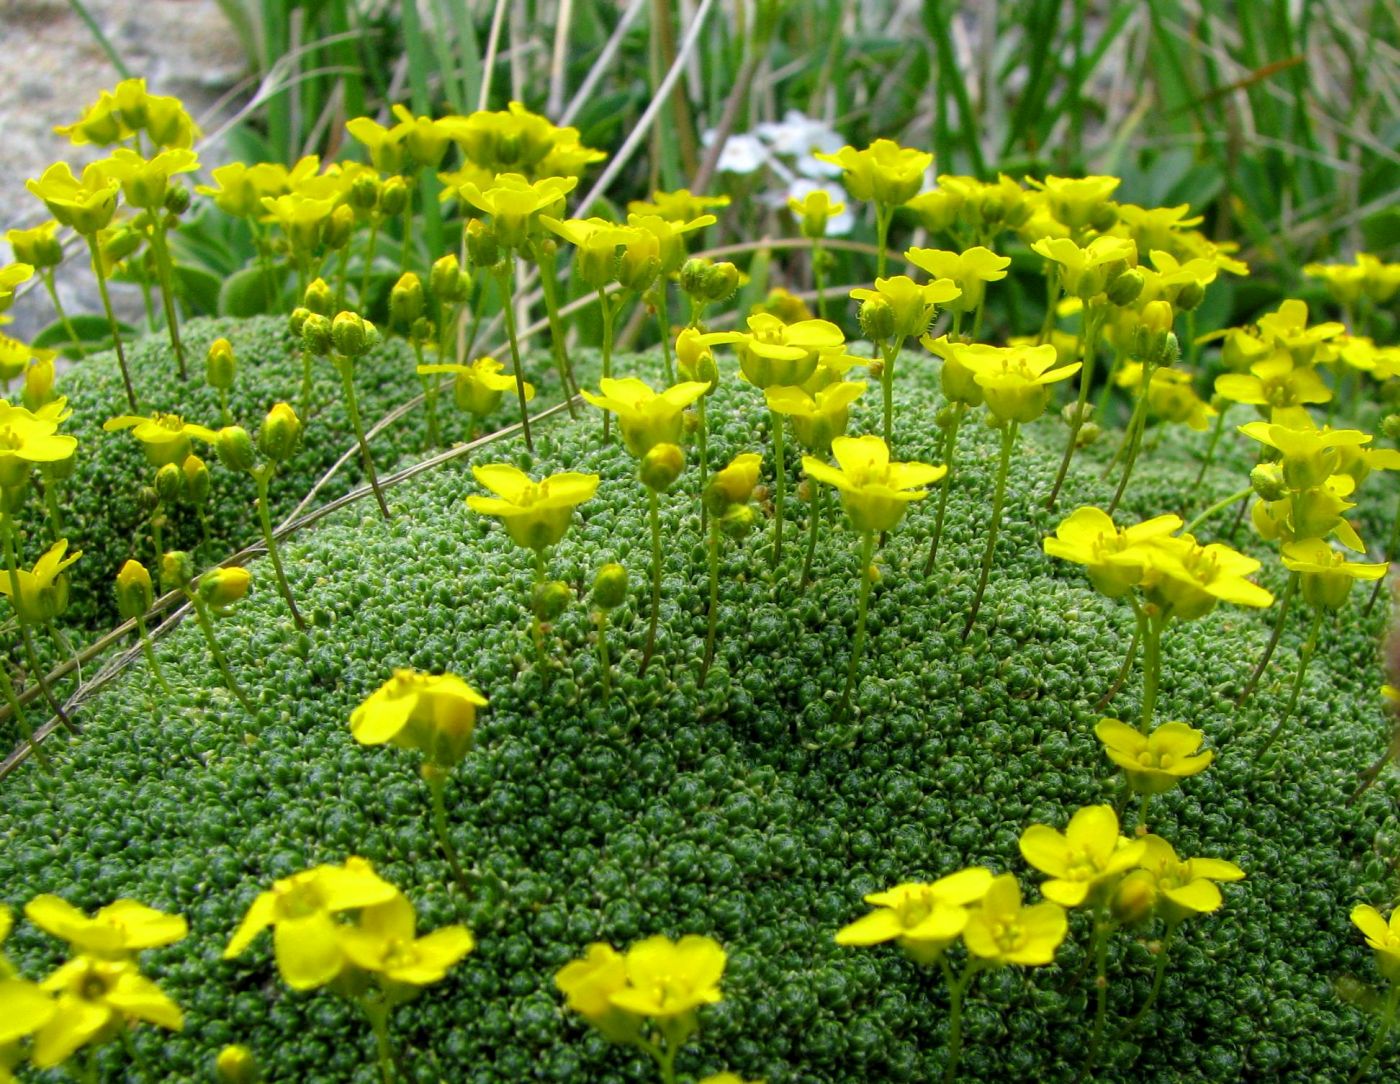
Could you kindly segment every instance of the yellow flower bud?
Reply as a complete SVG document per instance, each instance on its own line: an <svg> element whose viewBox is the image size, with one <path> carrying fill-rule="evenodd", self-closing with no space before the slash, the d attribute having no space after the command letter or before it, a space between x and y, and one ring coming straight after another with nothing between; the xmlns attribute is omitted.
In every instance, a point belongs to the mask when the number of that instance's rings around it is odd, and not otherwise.
<svg viewBox="0 0 1400 1084"><path fill-rule="evenodd" d="M558 579L535 585L532 592L532 612L540 622L552 622L562 615L567 608L572 596L572 592L568 584Z"/></svg>
<svg viewBox="0 0 1400 1084"><path fill-rule="evenodd" d="M194 566L189 554L183 551L168 551L162 556L161 578L164 585L169 589L182 589L188 586L194 576Z"/></svg>
<svg viewBox="0 0 1400 1084"><path fill-rule="evenodd" d="M317 277L310 282L305 291L303 298L303 306L312 313L328 317L333 313L335 305L335 293L323 278Z"/></svg>
<svg viewBox="0 0 1400 1084"><path fill-rule="evenodd" d="M179 500L183 489L183 474L180 466L174 463L165 463L157 469L155 477L155 488L159 501L166 504L174 503Z"/></svg>
<svg viewBox="0 0 1400 1084"><path fill-rule="evenodd" d="M293 408L287 402L278 402L268 411L258 435L258 447L264 456L276 463L286 462L294 452L302 430L302 425Z"/></svg>
<svg viewBox="0 0 1400 1084"><path fill-rule="evenodd" d="M378 342L378 332L373 324L354 312L344 311L334 317L331 328L331 337L336 353L346 357L358 357L368 352Z"/></svg>
<svg viewBox="0 0 1400 1084"><path fill-rule="evenodd" d="M594 605L603 610L611 610L622 604L626 598L628 583L628 575L625 567L617 563L607 563L598 570L592 589L591 597Z"/></svg>
<svg viewBox="0 0 1400 1084"><path fill-rule="evenodd" d="M138 561L128 559L119 570L116 579L116 590L119 614L125 620L130 620L147 612L152 605L154 594L151 578L147 569Z"/></svg>
<svg viewBox="0 0 1400 1084"><path fill-rule="evenodd" d="M425 304L425 295L421 280L414 272L405 272L398 280L391 290L389 298L389 319L391 328L401 333L407 333L415 322L423 315Z"/></svg>
<svg viewBox="0 0 1400 1084"><path fill-rule="evenodd" d="M472 219L467 224L465 230L468 255L473 266L488 268L494 267L500 261L499 246L495 232L487 223L479 219Z"/></svg>
<svg viewBox="0 0 1400 1084"><path fill-rule="evenodd" d="M1126 875L1117 885L1111 898L1110 908L1115 921L1125 924L1134 924L1150 918L1157 903L1156 877L1148 870L1135 870Z"/></svg>
<svg viewBox="0 0 1400 1084"><path fill-rule="evenodd" d="M250 471L254 467L255 459L251 437L243 427L234 425L222 428L216 434L215 449L221 463L230 470L241 473Z"/></svg>
<svg viewBox="0 0 1400 1084"><path fill-rule="evenodd" d="M184 496L187 502L196 505L202 505L208 498L211 486L210 473L204 459L192 453L184 461L181 467L184 485Z"/></svg>
<svg viewBox="0 0 1400 1084"><path fill-rule="evenodd" d="M394 176L385 181L380 191L378 208L381 214L387 217L396 217L402 214L410 198L410 192L404 177Z"/></svg>
<svg viewBox="0 0 1400 1084"><path fill-rule="evenodd" d="M471 288L471 277L462 270L456 254L448 254L434 262L430 272L429 287L433 297L441 303L450 305L459 303L465 300Z"/></svg>
<svg viewBox="0 0 1400 1084"><path fill-rule="evenodd" d="M311 312L302 322L302 347L310 354L323 357L329 354L333 343L332 324L327 316Z"/></svg>
<svg viewBox="0 0 1400 1084"><path fill-rule="evenodd" d="M53 399L53 391L55 376L54 362L52 358L31 359L25 370L24 385L22 391L22 402L29 411L37 411Z"/></svg>
<svg viewBox="0 0 1400 1084"><path fill-rule="evenodd" d="M232 389L235 379L237 363L233 348L228 339L220 337L211 343L206 356L206 382L213 388L224 391Z"/></svg>
<svg viewBox="0 0 1400 1084"><path fill-rule="evenodd" d="M325 225L322 240L326 247L332 250L339 250L348 244L355 226L355 217L353 209L347 205L343 204L336 207L331 213Z"/></svg>
<svg viewBox="0 0 1400 1084"><path fill-rule="evenodd" d="M201 577L198 586L199 597L217 612L222 613L246 596L251 584L251 576L247 569L240 567L231 567L211 570Z"/></svg>
<svg viewBox="0 0 1400 1084"><path fill-rule="evenodd" d="M217 1077L222 1084L260 1084L262 1076L256 1057L247 1047L240 1045L226 1045L217 1056L215 1065Z"/></svg>
<svg viewBox="0 0 1400 1084"><path fill-rule="evenodd" d="M639 473L642 483L657 492L665 491L673 484L683 471L685 463L684 453L678 445L670 443L660 443L651 447L642 458Z"/></svg>

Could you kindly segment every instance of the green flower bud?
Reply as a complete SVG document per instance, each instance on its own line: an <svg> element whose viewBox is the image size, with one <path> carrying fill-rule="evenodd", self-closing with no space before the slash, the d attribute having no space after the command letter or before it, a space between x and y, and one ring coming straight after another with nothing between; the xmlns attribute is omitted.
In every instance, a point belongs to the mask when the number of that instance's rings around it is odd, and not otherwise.
<svg viewBox="0 0 1400 1084"><path fill-rule="evenodd" d="M460 303L467 298L471 285L470 276L461 269L458 258L454 253L440 258L433 263L430 273L429 288L434 298L442 304L450 305Z"/></svg>
<svg viewBox="0 0 1400 1084"><path fill-rule="evenodd" d="M303 339L303 331L306 320L309 316L313 315L309 309L299 306L293 310L288 319L288 325L289 331L293 338L299 340Z"/></svg>
<svg viewBox="0 0 1400 1084"><path fill-rule="evenodd" d="M184 213L191 204L191 195L188 189L182 185L173 185L166 190L163 203L164 209L172 215L178 216Z"/></svg>
<svg viewBox="0 0 1400 1084"><path fill-rule="evenodd" d="M218 1053L215 1064L217 1077L221 1084L260 1084L262 1076L256 1057L247 1047L240 1045L227 1045Z"/></svg>
<svg viewBox="0 0 1400 1084"><path fill-rule="evenodd" d="M354 312L344 311L336 315L332 323L331 338L336 352L345 357L357 357L366 353L376 345L379 337L377 330L373 324Z"/></svg>
<svg viewBox="0 0 1400 1084"><path fill-rule="evenodd" d="M258 435L258 448L267 459L277 463L285 462L294 452L302 430L302 424L292 407L287 402L278 402L268 411Z"/></svg>
<svg viewBox="0 0 1400 1084"><path fill-rule="evenodd" d="M607 563L601 567L595 577L591 595L593 605L603 610L613 609L625 602L628 586L628 574L625 567L617 563Z"/></svg>
<svg viewBox="0 0 1400 1084"><path fill-rule="evenodd" d="M356 177L349 190L348 201L353 210L361 215L367 214L375 209L379 202L380 189L381 185L378 179L365 174Z"/></svg>
<svg viewBox="0 0 1400 1084"><path fill-rule="evenodd" d="M713 262L705 258L693 257L686 260L680 270L678 277L680 286L683 292L702 301L707 299L706 279Z"/></svg>
<svg viewBox="0 0 1400 1084"><path fill-rule="evenodd" d="M140 562L128 559L118 572L116 580L116 591L119 613L123 620L130 620L146 613L152 606L154 594L150 573Z"/></svg>
<svg viewBox="0 0 1400 1084"><path fill-rule="evenodd" d="M680 446L670 443L660 443L653 446L642 459L639 470L641 481L649 488L659 493L669 488L681 474L685 464L684 454Z"/></svg>
<svg viewBox="0 0 1400 1084"><path fill-rule="evenodd" d="M1250 472L1250 483L1255 493L1265 501L1276 501L1284 499L1289 494L1289 488L1286 484L1281 466L1277 463L1269 462L1256 465Z"/></svg>
<svg viewBox="0 0 1400 1084"><path fill-rule="evenodd" d="M739 540L747 536L757 524L757 514L751 505L732 505L719 519L719 528L725 536L735 540Z"/></svg>
<svg viewBox="0 0 1400 1084"><path fill-rule="evenodd" d="M47 230L41 227L28 231L18 231L15 238L11 243L14 257L17 262L29 264L39 270L49 269L61 263L63 258L63 248L51 229Z"/></svg>
<svg viewBox="0 0 1400 1084"><path fill-rule="evenodd" d="M1111 898L1110 907L1115 921L1124 924L1135 924L1151 917L1157 903L1157 890L1155 877L1148 870L1134 870L1126 875L1117 885Z"/></svg>
<svg viewBox="0 0 1400 1084"><path fill-rule="evenodd" d="M1198 282L1188 282L1181 287L1177 294L1176 305L1184 311L1194 311L1204 299L1206 289Z"/></svg>
<svg viewBox="0 0 1400 1084"><path fill-rule="evenodd" d="M215 448L221 463L230 470L241 473L250 471L254 467L255 460L252 441L248 432L239 425L223 427L216 435Z"/></svg>
<svg viewBox="0 0 1400 1084"><path fill-rule="evenodd" d="M166 504L173 503L179 500L183 489L183 476L180 467L173 463L167 463L158 468L155 477L155 489L159 500Z"/></svg>
<svg viewBox="0 0 1400 1084"><path fill-rule="evenodd" d="M380 190L378 208L381 214L388 217L396 217L402 214L407 206L410 198L410 191L404 178L400 176L394 176L385 181Z"/></svg>
<svg viewBox="0 0 1400 1084"><path fill-rule="evenodd" d="M1076 448L1085 448L1097 442L1102 437L1102 430L1098 423L1091 421L1086 421L1081 427L1076 440Z"/></svg>
<svg viewBox="0 0 1400 1084"><path fill-rule="evenodd" d="M333 313L335 306L335 293L324 279L317 277L306 288L303 299L303 304L306 309L313 313L329 317Z"/></svg>
<svg viewBox="0 0 1400 1084"><path fill-rule="evenodd" d="M101 250L105 259L114 263L123 261L136 252L143 242L144 236L139 230L127 227L119 227L102 242Z"/></svg>
<svg viewBox="0 0 1400 1084"><path fill-rule="evenodd" d="M187 502L194 505L203 505L208 498L211 487L210 473L204 459L192 453L184 461L181 467L184 484L184 496Z"/></svg>
<svg viewBox="0 0 1400 1084"><path fill-rule="evenodd" d="M532 594L532 609L535 616L540 622L552 622L564 613L572 599L572 592L568 584L558 579L535 585Z"/></svg>
<svg viewBox="0 0 1400 1084"><path fill-rule="evenodd" d="M392 329L401 333L408 333L415 321L422 317L425 306L425 294L421 280L418 275L412 272L405 272L398 280L390 291L389 302L389 321Z"/></svg>
<svg viewBox="0 0 1400 1084"><path fill-rule="evenodd" d="M625 245L617 259L617 281L626 288L639 293L648 289L662 270L659 242L654 234L646 230L643 235Z"/></svg>
<svg viewBox="0 0 1400 1084"><path fill-rule="evenodd" d="M161 569L162 582L168 590L184 589L190 584L194 575L193 561L188 553L176 550L167 552L163 555Z"/></svg>
<svg viewBox="0 0 1400 1084"><path fill-rule="evenodd" d="M200 598L219 613L225 612L246 595L251 584L251 574L244 568L235 566L210 570L200 578L197 589Z"/></svg>
<svg viewBox="0 0 1400 1084"><path fill-rule="evenodd" d="M1075 400L1064 405L1061 410L1061 416L1066 425L1073 427L1081 416L1080 404ZM1082 416L1082 424L1087 424L1094 412L1095 404L1087 402L1083 405Z"/></svg>
<svg viewBox="0 0 1400 1084"><path fill-rule="evenodd" d="M324 315L313 313L304 320L302 336L303 348L313 355L324 357L330 353L333 341L331 320Z"/></svg>
<svg viewBox="0 0 1400 1084"><path fill-rule="evenodd" d="M1133 303L1141 293L1146 281L1141 272L1135 269L1128 269L1117 275L1107 286L1107 297L1110 303L1123 308Z"/></svg>
<svg viewBox="0 0 1400 1084"><path fill-rule="evenodd" d="M859 311L859 320L863 335L874 342L886 342L894 335L896 321L893 307L885 298L876 296L863 302Z"/></svg>
<svg viewBox="0 0 1400 1084"><path fill-rule="evenodd" d="M355 226L355 214L353 209L344 203L334 209L325 225L322 239L327 248L338 251L349 243Z"/></svg>
<svg viewBox="0 0 1400 1084"><path fill-rule="evenodd" d="M739 285L740 273L736 265L728 261L722 261L712 265L706 278L706 300L713 302L723 301L733 296Z"/></svg>
<svg viewBox="0 0 1400 1084"><path fill-rule="evenodd" d="M1109 202L1104 202L1094 212L1090 222L1091 228L1100 233L1104 232L1112 228L1118 221L1118 212L1116 206Z"/></svg>
<svg viewBox="0 0 1400 1084"><path fill-rule="evenodd" d="M231 344L226 338L218 338L211 343L206 354L206 381L209 386L225 392L233 388L237 365L235 354Z"/></svg>
<svg viewBox="0 0 1400 1084"><path fill-rule="evenodd" d="M1390 414L1385 416L1382 422L1382 429L1387 438L1394 440L1400 440L1400 414Z"/></svg>
<svg viewBox="0 0 1400 1084"><path fill-rule="evenodd" d="M465 229L467 251L471 263L474 267L493 268L500 260L499 245L494 230L486 223L479 219L471 219Z"/></svg>

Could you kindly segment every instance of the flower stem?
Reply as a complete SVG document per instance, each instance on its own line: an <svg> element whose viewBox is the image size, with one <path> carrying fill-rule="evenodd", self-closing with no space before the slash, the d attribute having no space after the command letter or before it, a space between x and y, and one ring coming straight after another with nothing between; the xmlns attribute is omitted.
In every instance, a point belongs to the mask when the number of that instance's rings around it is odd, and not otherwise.
<svg viewBox="0 0 1400 1084"><path fill-rule="evenodd" d="M1105 478L1120 455L1125 455L1123 471L1113 497L1107 509L1110 515L1115 511L1125 491L1141 448L1143 435L1145 429L1150 382L1157 366L1144 365L1142 379L1134 409L1122 444L1105 472Z"/></svg>
<svg viewBox="0 0 1400 1084"><path fill-rule="evenodd" d="M29 747L45 770L51 770L52 766L47 753L37 742L32 728L15 692L7 668L0 666L0 690L11 709L12 715Z"/></svg>
<svg viewBox="0 0 1400 1084"><path fill-rule="evenodd" d="M611 670L609 650L607 644L607 630L609 622L609 611L601 608L596 613L596 618L598 629L598 649L602 684L603 700L604 704L609 702L611 691ZM700 683L703 687L703 672Z"/></svg>
<svg viewBox="0 0 1400 1084"><path fill-rule="evenodd" d="M57 542L65 536L61 504L59 499L60 480L50 471L41 465L41 472L43 479L43 493L46 512L49 522L53 541Z"/></svg>
<svg viewBox="0 0 1400 1084"><path fill-rule="evenodd" d="M184 351L179 332L179 319L175 304L173 285L173 263L166 239L166 231L156 214L151 236L152 248L155 256L158 281L171 344L176 357L178 373L182 382L188 379Z"/></svg>
<svg viewBox="0 0 1400 1084"><path fill-rule="evenodd" d="M0 531L3 535L5 560L9 579L10 591L9 596L34 682L38 685L45 700L54 714L67 729L76 733L77 729L54 694L48 682L34 646L29 624L21 612L21 590L18 572L18 535L12 516L8 512L0 513Z"/></svg>
<svg viewBox="0 0 1400 1084"><path fill-rule="evenodd" d="M515 315L513 306L512 269L510 263L502 263L497 278L503 297L503 314L510 344L518 403L523 432L527 449L533 457L534 451L525 399L524 384Z"/></svg>
<svg viewBox="0 0 1400 1084"><path fill-rule="evenodd" d="M964 996L978 969L976 961L969 956L962 973L957 979L953 978L951 968L941 958L950 996L949 1031L945 1067L943 1078L944 1084L953 1084L960 1058L962 1042L962 1013Z"/></svg>
<svg viewBox="0 0 1400 1084"><path fill-rule="evenodd" d="M883 349L883 364L881 374L881 380L883 395L883 434L886 445L893 451L892 436L893 410L893 383L895 363L903 343L902 337L896 336Z"/></svg>
<svg viewBox="0 0 1400 1084"><path fill-rule="evenodd" d="M1195 487L1200 488L1206 473L1213 461L1216 450L1224 429L1225 419L1229 409L1228 402L1220 409L1202 462L1195 480Z"/></svg>
<svg viewBox="0 0 1400 1084"><path fill-rule="evenodd" d="M1078 1077L1080 1081L1090 1075L1096 1063L1102 1042L1106 1015L1107 985L1106 975L1108 938L1112 925L1107 919L1102 904L1096 913L1093 940L1093 952L1096 968L1095 984L1096 994L1095 1017L1088 1055Z"/></svg>
<svg viewBox="0 0 1400 1084"><path fill-rule="evenodd" d="M1387 997L1379 1029L1367 1053L1351 1077L1348 1084L1357 1084L1365 1075L1375 1061L1385 1044L1395 1020L1397 1005L1400 1001L1400 982L1392 981L1391 989Z"/></svg>
<svg viewBox="0 0 1400 1084"><path fill-rule="evenodd" d="M255 470L253 474L257 487L257 505L262 533L275 574L279 589L288 606L298 630L305 631L306 624L296 605L290 585L285 574L270 516L268 493L271 469Z"/></svg>
<svg viewBox="0 0 1400 1084"><path fill-rule="evenodd" d="M357 1000L370 1023L376 1042L377 1061L381 1076L382 1084L394 1084L396 1079L393 1048L388 1029L388 1009L382 1000L363 996Z"/></svg>
<svg viewBox="0 0 1400 1084"><path fill-rule="evenodd" d="M825 278L825 252L821 240L816 240L813 245L811 258L814 284L817 295L817 303L819 319L828 320Z"/></svg>
<svg viewBox="0 0 1400 1084"><path fill-rule="evenodd" d="M1299 588L1301 581L1301 573L1292 572L1279 602L1279 606L1270 638L1260 659L1252 672L1236 702L1236 706L1243 706L1252 693L1266 668L1278 644L1292 600Z"/></svg>
<svg viewBox="0 0 1400 1084"><path fill-rule="evenodd" d="M655 289L656 306L663 356L665 378L668 386L675 384L675 377L671 352L671 341L668 305L669 279L664 273L658 277Z"/></svg>
<svg viewBox="0 0 1400 1084"><path fill-rule="evenodd" d="M707 429L706 396L702 395L696 402L698 459L699 475L698 491L701 496L700 504L702 533L707 529L709 514L704 499L708 478L708 453L707 448L708 438Z"/></svg>
<svg viewBox="0 0 1400 1084"><path fill-rule="evenodd" d="M853 690L865 639L869 600L874 579L871 567L874 552L875 534L872 530L862 533L860 556L860 567L861 585L858 604L857 623L849 661L845 687L837 714L837 719L844 719L848 712L851 695Z"/></svg>
<svg viewBox="0 0 1400 1084"><path fill-rule="evenodd" d="M391 516L381 489L372 456L365 434L358 408L353 379L353 362L350 358L336 359L336 365L341 377L347 408L360 449L364 466L377 502L384 518L389 521Z"/></svg>
<svg viewBox="0 0 1400 1084"><path fill-rule="evenodd" d="M301 352L302 370L302 379L299 414L304 419L309 419L313 404L312 353L304 347Z"/></svg>
<svg viewBox="0 0 1400 1084"><path fill-rule="evenodd" d="M875 206L877 241L877 259L876 278L882 278L886 276L887 254L887 239L893 215L893 207L888 207L882 203L877 201Z"/></svg>
<svg viewBox="0 0 1400 1084"><path fill-rule="evenodd" d="M1179 922L1169 922L1164 936L1159 946L1152 984L1146 999L1138 1011L1123 1027L1118 1034L1124 1035L1137 1027L1154 1005L1162 987L1166 968L1169 948L1180 924Z"/></svg>
<svg viewBox="0 0 1400 1084"><path fill-rule="evenodd" d="M1307 669L1316 650L1319 633L1326 611L1322 606L1316 606L1314 612L1307 639L1300 651L1298 667L1286 706L1282 715L1257 755L1259 758L1271 748L1284 726L1291 718L1299 697Z"/></svg>
<svg viewBox="0 0 1400 1084"><path fill-rule="evenodd" d="M557 273L557 257L553 254L546 254L541 246L535 246L534 250L540 273L540 281L550 332L551 346L566 402L571 418L577 418L575 399L578 395L578 389L567 352L566 336L559 312Z"/></svg>
<svg viewBox="0 0 1400 1084"><path fill-rule="evenodd" d="M135 619L139 639L143 653L151 670L162 690L168 696L173 697L173 692L160 667L145 622L144 617L138 615Z"/></svg>
<svg viewBox="0 0 1400 1084"><path fill-rule="evenodd" d="M1397 552L1400 548L1400 503L1398 503L1388 543L1384 552L1386 558L1391 561L1395 560ZM1386 575L1377 578L1373 591L1363 611L1363 616L1369 615L1385 585Z"/></svg>
<svg viewBox="0 0 1400 1084"><path fill-rule="evenodd" d="M1130 596L1135 612L1135 628L1124 656L1124 661L1113 682L1094 705L1094 711L1102 711L1121 689L1129 674L1139 646L1144 638L1147 618L1142 610Z"/></svg>
<svg viewBox="0 0 1400 1084"><path fill-rule="evenodd" d="M547 662L544 641L544 633L538 607L539 591L546 582L547 574L544 548L538 548L534 550L535 562L535 585L531 608L532 612L531 631L537 654L540 671L543 675Z"/></svg>
<svg viewBox="0 0 1400 1084"><path fill-rule="evenodd" d="M434 766L429 770L425 770L423 775L430 792L434 829L445 858L460 889L465 897L470 898L475 894L471 881L465 873L448 833L445 798L446 773Z"/></svg>
<svg viewBox="0 0 1400 1084"><path fill-rule="evenodd" d="M811 581L811 573L817 541L822 527L825 499L824 487L813 483L813 490L809 538L800 581L800 587L804 587Z"/></svg>
<svg viewBox="0 0 1400 1084"><path fill-rule="evenodd" d="M427 374L420 374L420 382L423 390L428 429L427 440L429 449L435 448L441 443L437 409L438 389L438 381ZM420 368L425 364L422 343L415 338L412 343L417 364Z"/></svg>
<svg viewBox="0 0 1400 1084"><path fill-rule="evenodd" d="M1104 315L1098 308L1086 308L1080 335L1078 352L1082 352L1082 367L1080 373L1080 383L1075 416L1071 423L1065 450L1051 491L1046 503L1046 508L1053 510L1073 457L1085 419L1089 392L1092 381L1097 342Z"/></svg>
<svg viewBox="0 0 1400 1084"><path fill-rule="evenodd" d="M1235 492L1208 507L1186 525L1181 533L1194 535L1197 529L1204 523L1219 513L1231 507L1254 492L1252 485Z"/></svg>
<svg viewBox="0 0 1400 1084"><path fill-rule="evenodd" d="M121 340L119 326L114 313L102 265L102 260L95 235L87 235L86 239L91 253L91 261L99 292L112 334L114 349L118 361L129 406L133 414L138 413L139 409Z"/></svg>
<svg viewBox="0 0 1400 1084"><path fill-rule="evenodd" d="M611 366L614 334L614 321L616 313L612 300L608 296L605 288L599 287L598 294L602 318L601 375L603 379L610 379L612 374ZM603 411L603 443L607 444L610 439L610 426L611 412Z"/></svg>
<svg viewBox="0 0 1400 1084"><path fill-rule="evenodd" d="M945 459L947 471L940 485L939 501L929 554L924 567L924 577L930 576L936 564L937 554L946 515L949 494L954 475L955 458L958 429L968 409L966 403L958 403L954 410L945 439Z"/></svg>
<svg viewBox="0 0 1400 1084"><path fill-rule="evenodd" d="M718 590L719 574L720 530L717 517L709 524L708 557L709 589L706 643L698 683L698 688L703 688L714 656L717 631Z"/></svg>
<svg viewBox="0 0 1400 1084"><path fill-rule="evenodd" d="M366 305L370 282L376 251L380 223L378 214L371 214L370 227L362 272L358 297L361 308Z"/></svg>
<svg viewBox="0 0 1400 1084"><path fill-rule="evenodd" d="M1150 730L1160 686L1161 668L1161 640L1167 619L1144 614L1142 643L1144 659L1144 688L1141 709L1140 731L1145 735Z"/></svg>
<svg viewBox="0 0 1400 1084"><path fill-rule="evenodd" d="M659 616L662 574L662 558L661 535L659 512L659 493L648 486L649 519L651 532L652 552L652 580L651 603L648 632L642 661L639 673L644 675L654 652Z"/></svg>
<svg viewBox="0 0 1400 1084"><path fill-rule="evenodd" d="M192 591L187 589L186 594L189 599L216 665L220 671L226 685L250 715L257 714L240 685L236 682L226 659L218 644L216 634L205 603Z"/></svg>
<svg viewBox="0 0 1400 1084"><path fill-rule="evenodd" d="M71 345L78 359L83 359L86 355L75 329L66 311L62 305L57 292L52 269L45 269L41 274L42 280L56 314L68 337Z"/></svg>
<svg viewBox="0 0 1400 1084"><path fill-rule="evenodd" d="M775 411L770 410L771 425L773 438L776 478L774 509L775 511L773 531L772 563L775 570L779 567L781 558L785 495L786 489L786 476L784 456L784 432L783 417Z"/></svg>
<svg viewBox="0 0 1400 1084"><path fill-rule="evenodd" d="M979 579L972 606L964 627L961 638L965 641L973 628L985 591L994 557L994 553L1004 506L1005 493L1012 453L1019 429L1018 422L1006 422L1002 435L1001 449L988 537L982 561Z"/></svg>

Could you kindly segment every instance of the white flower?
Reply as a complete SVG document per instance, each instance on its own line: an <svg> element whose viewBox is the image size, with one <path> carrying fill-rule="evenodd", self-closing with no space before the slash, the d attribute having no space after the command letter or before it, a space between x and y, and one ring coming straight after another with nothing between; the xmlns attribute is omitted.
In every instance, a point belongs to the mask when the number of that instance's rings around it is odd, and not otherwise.
<svg viewBox="0 0 1400 1084"><path fill-rule="evenodd" d="M793 180L781 198L781 205L786 207L789 196L801 201L813 191L825 190L832 205L841 204L845 205L845 209L827 220L826 236L843 236L850 233L855 223L854 215L850 208L851 202L849 196L840 185L829 181L816 181L806 178L798 178Z"/></svg>
<svg viewBox="0 0 1400 1084"><path fill-rule="evenodd" d="M717 162L717 169L722 172L745 174L753 173L771 163L769 151L765 144L753 134L742 133L729 136L725 142ZM714 131L706 132L703 141L707 146L714 141Z"/></svg>
<svg viewBox="0 0 1400 1084"><path fill-rule="evenodd" d="M753 132L769 144L774 154L794 158L796 170L804 177L831 177L841 174L841 167L817 160L812 152L836 153L846 142L825 122L810 118L798 110L787 110L782 122L759 124Z"/></svg>

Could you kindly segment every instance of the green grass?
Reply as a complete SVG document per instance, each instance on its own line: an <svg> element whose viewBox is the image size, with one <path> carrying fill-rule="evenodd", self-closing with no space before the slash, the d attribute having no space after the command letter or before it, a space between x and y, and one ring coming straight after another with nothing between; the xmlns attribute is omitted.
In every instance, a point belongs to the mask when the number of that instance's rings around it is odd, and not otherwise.
<svg viewBox="0 0 1400 1084"><path fill-rule="evenodd" d="M720 649L707 687L695 688L705 624L704 555L689 472L664 505L667 562L659 652L645 680L635 676L645 632L648 539L641 490L621 449L600 449L597 418L539 426L541 468L599 471L604 482L551 560L551 572L583 590L601 563L619 559L632 571L632 598L613 615L617 692L604 707L586 608L575 603L549 634L550 667L538 671L528 633L529 557L462 502L474 484L460 461L393 490L388 525L365 500L288 542L283 557L313 629L299 635L269 586L219 625L223 644L259 711L250 719L219 683L196 628L186 623L158 646L177 700L158 697L141 663L82 712L82 737L53 743L56 777L27 764L7 781L0 821L0 879L11 907L50 890L88 909L126 895L189 916L189 940L148 955L149 970L188 1012L183 1035L139 1031L139 1046L173 1078L201 1079L222 1042L248 1043L280 1080L374 1081L369 1031L333 996L292 994L277 982L268 939L232 964L219 956L251 899L277 877L360 853L415 900L425 929L466 918L480 945L447 979L394 1017L410 1080L624 1082L654 1079L641 1057L606 1044L562 1008L551 975L595 938L621 945L654 932L712 934L729 950L724 1003L705 1011L702 1038L680 1058L687 1077L727 1068L771 1083L927 1080L941 1071L948 1005L941 983L889 949L839 949L831 934L866 911L861 894L980 862L1036 882L1017 855L1017 835L1033 820L1061 826L1078 805L1114 799L1117 784L1092 735L1093 702L1114 676L1132 626L1127 608L1098 597L1077 570L1043 556L1038 541L1059 520L1040 509L1065 431L1051 420L1030 426L1018 455L994 577L972 638L959 642L984 537L995 434L971 424L936 576L920 577L933 507L917 504L882 549L851 747L830 746L854 623L855 544L843 529L819 545L815 586L796 589L805 508L792 501L787 567L769 569L766 531L725 550ZM1229 857L1248 872L1218 915L1191 922L1176 949L1158 1007L1133 1040L1106 1045L1096 1080L1341 1080L1369 1043L1370 1021L1331 992L1339 977L1376 978L1369 952L1346 918L1353 903L1392 897L1393 772L1353 807L1343 803L1385 740L1375 650L1384 615L1352 612L1326 634L1277 768L1265 772L1250 758L1283 703L1301 627L1291 628L1259 692L1242 712L1230 697L1261 647L1272 615L1226 608L1168 635L1160 715L1204 728L1217 763L1154 806L1154 826L1185 854ZM398 666L454 670L491 698L477 746L448 786L454 843L467 862L499 878L500 898L462 901L433 842L425 792L406 753L355 746L347 715ZM969 1003L962 1080L1072 1080L1086 1049L1092 1016L1083 915L1051 968L984 975ZM1126 513L1146 515L1182 506L1204 438L1171 433L1139 470ZM932 456L932 362L911 356L901 364L896 446L901 459ZM712 401L714 461L761 446L765 425L751 389L730 381ZM1144 941L1123 933L1111 945L1110 1024L1126 1019L1145 997L1152 961ZM6 947L31 976L57 962L55 943L22 922ZM1107 496L1095 470L1109 452L1097 446L1076 463L1061 511ZM1251 453L1239 440L1210 475L1196 505L1236 487ZM875 397L855 410L853 432L876 427ZM1136 674L1114 706L1131 714L1140 688ZM1271 558L1260 580L1277 591L1284 576ZM1388 511L1394 496L1381 484L1369 500Z"/></svg>

